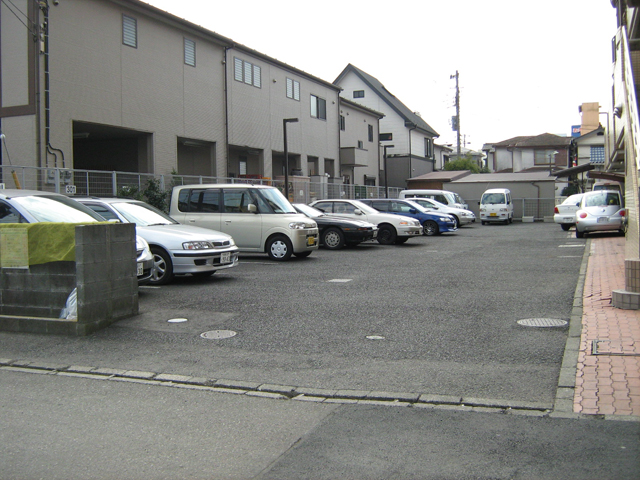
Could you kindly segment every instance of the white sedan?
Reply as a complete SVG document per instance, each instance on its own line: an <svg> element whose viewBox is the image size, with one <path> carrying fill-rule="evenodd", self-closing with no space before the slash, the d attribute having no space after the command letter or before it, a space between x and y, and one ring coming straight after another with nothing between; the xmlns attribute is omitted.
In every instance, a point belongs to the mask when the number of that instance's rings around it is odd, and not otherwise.
<svg viewBox="0 0 640 480"><path fill-rule="evenodd" d="M554 211L554 222L559 224L564 231L567 231L576 224L576 212L579 208L580 203L584 194L582 193L578 193L570 196L560 204L555 206Z"/></svg>

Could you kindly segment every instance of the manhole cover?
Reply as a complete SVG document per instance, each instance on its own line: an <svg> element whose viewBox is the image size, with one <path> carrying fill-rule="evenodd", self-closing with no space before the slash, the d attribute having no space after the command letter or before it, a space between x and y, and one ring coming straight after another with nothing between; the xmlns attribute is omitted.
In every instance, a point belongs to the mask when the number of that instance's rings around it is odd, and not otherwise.
<svg viewBox="0 0 640 480"><path fill-rule="evenodd" d="M519 320L518 319L517 323L523 326L538 327L557 327L565 326L569 323L564 320L547 318L532 318Z"/></svg>
<svg viewBox="0 0 640 480"><path fill-rule="evenodd" d="M227 330L212 330L214 331L203 332L200 336L207 339L224 339L233 337L237 334L235 331Z"/></svg>

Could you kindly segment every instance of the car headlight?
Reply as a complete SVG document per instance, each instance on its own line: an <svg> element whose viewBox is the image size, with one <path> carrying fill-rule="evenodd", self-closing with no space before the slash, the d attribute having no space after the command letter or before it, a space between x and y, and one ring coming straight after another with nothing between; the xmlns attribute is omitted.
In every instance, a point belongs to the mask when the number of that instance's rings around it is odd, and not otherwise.
<svg viewBox="0 0 640 480"><path fill-rule="evenodd" d="M311 224L304 222L292 222L288 225L290 229L308 229L315 228L317 224Z"/></svg>
<svg viewBox="0 0 640 480"><path fill-rule="evenodd" d="M448 222L453 222L453 220L446 217L440 217L440 221L445 223Z"/></svg>
<svg viewBox="0 0 640 480"><path fill-rule="evenodd" d="M184 242L182 245L184 250L193 250L208 249L212 249L213 245L209 242L205 241L192 241L188 242Z"/></svg>

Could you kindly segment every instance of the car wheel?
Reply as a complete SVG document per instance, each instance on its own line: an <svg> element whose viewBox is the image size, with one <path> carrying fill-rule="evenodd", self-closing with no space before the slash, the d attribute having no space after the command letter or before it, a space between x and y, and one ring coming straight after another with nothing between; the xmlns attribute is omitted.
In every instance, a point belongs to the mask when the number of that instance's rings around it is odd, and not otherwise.
<svg viewBox="0 0 640 480"><path fill-rule="evenodd" d="M576 227L576 238L583 238L585 234L584 232L580 232Z"/></svg>
<svg viewBox="0 0 640 480"><path fill-rule="evenodd" d="M424 235L431 236L437 235L439 232L439 228L437 223L433 221L429 220L428 220L423 223L423 231Z"/></svg>
<svg viewBox="0 0 640 480"><path fill-rule="evenodd" d="M298 258L305 258L309 256L312 252L313 251L306 251L302 252L294 253L294 255Z"/></svg>
<svg viewBox="0 0 640 480"><path fill-rule="evenodd" d="M329 228L323 233L322 242L327 249L339 249L343 247L344 243L344 236L341 230L334 228Z"/></svg>
<svg viewBox="0 0 640 480"><path fill-rule="evenodd" d="M458 217L454 215L453 216L453 217L455 221L455 227L456 229L460 228L460 221Z"/></svg>
<svg viewBox="0 0 640 480"><path fill-rule="evenodd" d="M571 227L571 225L569 224L561 224L561 227L563 231L569 231Z"/></svg>
<svg viewBox="0 0 640 480"><path fill-rule="evenodd" d="M148 284L155 285L163 285L169 283L173 278L173 267L171 259L168 253L162 249L157 247L150 247L154 258L154 265L151 278Z"/></svg>
<svg viewBox="0 0 640 480"><path fill-rule="evenodd" d="M377 238L379 243L385 245L389 245L394 244L397 237L396 231L394 227L390 225L384 225L379 227Z"/></svg>
<svg viewBox="0 0 640 480"><path fill-rule="evenodd" d="M272 260L280 261L284 261L289 260L293 252L292 245L290 241L286 236L282 235L278 235L273 237L267 242L266 249L267 253Z"/></svg>
<svg viewBox="0 0 640 480"><path fill-rule="evenodd" d="M486 225L486 222L485 221L481 221L481 225Z"/></svg>

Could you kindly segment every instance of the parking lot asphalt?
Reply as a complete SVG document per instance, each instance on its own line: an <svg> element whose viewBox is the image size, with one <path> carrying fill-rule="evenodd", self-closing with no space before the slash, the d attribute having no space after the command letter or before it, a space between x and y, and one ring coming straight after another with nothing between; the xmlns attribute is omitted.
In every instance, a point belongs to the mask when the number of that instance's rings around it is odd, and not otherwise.
<svg viewBox="0 0 640 480"><path fill-rule="evenodd" d="M126 372L172 381L200 382L218 387L354 401L371 399L522 408L550 412L558 401L557 390L586 240L576 239L553 224L514 224L507 226L474 224L460 229L457 233L413 239L401 246L383 246L373 243L338 251L319 250L310 257L279 264L259 255L243 255L240 266L202 281L187 276L160 288L140 289L140 314L86 338L76 338L0 333L3 362L26 366L47 365L126 376Z"/></svg>

